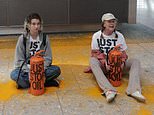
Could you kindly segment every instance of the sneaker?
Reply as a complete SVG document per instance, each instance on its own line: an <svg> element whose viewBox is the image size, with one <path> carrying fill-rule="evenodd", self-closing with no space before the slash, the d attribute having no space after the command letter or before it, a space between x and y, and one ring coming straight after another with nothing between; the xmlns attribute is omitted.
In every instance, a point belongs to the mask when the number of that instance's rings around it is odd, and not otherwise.
<svg viewBox="0 0 154 115"><path fill-rule="evenodd" d="M108 103L113 101L117 93L114 91L108 90L110 91L108 91L105 93L106 97L106 99Z"/></svg>
<svg viewBox="0 0 154 115"><path fill-rule="evenodd" d="M136 99L141 102L145 102L145 97L138 91L135 92L130 95Z"/></svg>
<svg viewBox="0 0 154 115"><path fill-rule="evenodd" d="M45 87L56 86L54 87L59 87L59 81L55 79L48 81L45 82Z"/></svg>

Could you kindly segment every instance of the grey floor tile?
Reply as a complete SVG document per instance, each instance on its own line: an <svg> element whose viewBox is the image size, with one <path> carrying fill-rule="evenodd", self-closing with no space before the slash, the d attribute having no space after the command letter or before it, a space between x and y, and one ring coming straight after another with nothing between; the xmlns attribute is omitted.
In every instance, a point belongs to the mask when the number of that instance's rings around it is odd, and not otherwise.
<svg viewBox="0 0 154 115"><path fill-rule="evenodd" d="M4 112L4 105L2 101L0 101L0 115L4 115L3 110Z"/></svg>
<svg viewBox="0 0 154 115"><path fill-rule="evenodd" d="M87 90L81 90L83 91L77 90L73 90L75 91L68 91L58 92L58 94L62 108L64 115L115 115L115 112L118 115L122 115L121 111L120 110L113 101L113 104L108 104L103 96L99 95L94 97L87 94Z"/></svg>
<svg viewBox="0 0 154 115"><path fill-rule="evenodd" d="M40 115L44 115L42 114L47 115L62 115L62 113L58 99L56 93L52 93L50 94L45 94L41 96L34 96L30 94L24 94L16 96L15 95L12 99L5 103L5 107L4 112L5 115L33 115L35 114Z"/></svg>
<svg viewBox="0 0 154 115"><path fill-rule="evenodd" d="M120 94L122 95L118 95L118 97L116 99L116 103L120 109L122 111L123 115L137 115L137 110L141 109L140 108L140 106L144 105L143 104L138 102L134 99L130 97L126 96L128 95Z"/></svg>

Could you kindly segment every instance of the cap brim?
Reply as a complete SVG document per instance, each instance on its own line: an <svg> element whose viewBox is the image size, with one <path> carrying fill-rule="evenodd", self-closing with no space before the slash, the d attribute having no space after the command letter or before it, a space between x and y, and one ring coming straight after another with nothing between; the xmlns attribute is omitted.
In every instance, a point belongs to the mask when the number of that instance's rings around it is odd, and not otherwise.
<svg viewBox="0 0 154 115"><path fill-rule="evenodd" d="M109 19L104 19L107 20L117 20L117 18L107 18Z"/></svg>

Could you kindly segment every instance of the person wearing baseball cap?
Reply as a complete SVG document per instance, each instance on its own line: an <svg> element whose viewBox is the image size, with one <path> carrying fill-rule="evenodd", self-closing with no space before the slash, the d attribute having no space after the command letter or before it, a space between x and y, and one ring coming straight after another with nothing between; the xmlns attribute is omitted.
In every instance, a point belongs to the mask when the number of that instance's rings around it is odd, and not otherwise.
<svg viewBox="0 0 154 115"><path fill-rule="evenodd" d="M116 19L114 15L110 13L107 13L103 15L101 19L103 23L105 20L117 20L117 17Z"/></svg>
<svg viewBox="0 0 154 115"><path fill-rule="evenodd" d="M126 92L126 94L133 97L139 101L144 102L145 102L145 98L141 93L140 77L139 76L140 62L136 59L129 59L128 61L128 57L126 53L127 46L125 40L124 36L119 32L116 30L117 22L117 18L111 13L106 13L102 16L101 21L101 30L98 31L94 33L92 37L91 48L90 67L86 72L90 72L90 69L94 75L99 86L103 91L102 95L105 95L106 97L107 102L110 102L114 100L117 94L117 90L116 89L109 81L107 77L108 74L111 68L107 62L108 61L107 56L110 50L112 50L115 46L119 45L120 46L120 50L122 53L122 57L123 62L122 67L124 71L129 68L130 69L129 74L129 81L128 86Z"/></svg>

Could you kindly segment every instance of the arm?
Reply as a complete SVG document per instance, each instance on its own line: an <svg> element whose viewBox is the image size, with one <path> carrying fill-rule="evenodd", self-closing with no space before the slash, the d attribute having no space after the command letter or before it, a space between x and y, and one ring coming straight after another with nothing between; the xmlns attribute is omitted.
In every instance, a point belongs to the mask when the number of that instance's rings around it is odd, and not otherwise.
<svg viewBox="0 0 154 115"><path fill-rule="evenodd" d="M91 57L94 57L98 59L99 60L106 60L106 56L103 52L102 54L99 50L91 50Z"/></svg>
<svg viewBox="0 0 154 115"><path fill-rule="evenodd" d="M52 63L52 53L50 45L50 42L48 36L46 36L46 40L45 53L44 59L45 59L44 65L46 69L49 65L53 64Z"/></svg>
<svg viewBox="0 0 154 115"><path fill-rule="evenodd" d="M98 45L97 39L100 37L101 32L100 31L98 32L94 34L93 34L92 38L91 47L91 57L95 57L100 60L100 59L104 59L105 58L105 54L100 52L100 50L98 49L100 49Z"/></svg>
<svg viewBox="0 0 154 115"><path fill-rule="evenodd" d="M22 64L25 60L25 51L26 51L24 46L23 43L23 35L21 35L18 39L18 40L15 51L15 68L20 68ZM26 63L25 63L22 68L25 72L28 72L29 71Z"/></svg>
<svg viewBox="0 0 154 115"><path fill-rule="evenodd" d="M121 48L120 51L122 51L122 61L125 62L128 58L128 57L126 53L127 46L124 36L120 33L118 32L119 37L121 46L119 47Z"/></svg>

